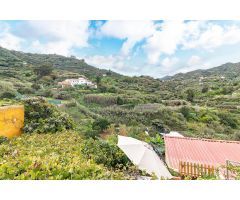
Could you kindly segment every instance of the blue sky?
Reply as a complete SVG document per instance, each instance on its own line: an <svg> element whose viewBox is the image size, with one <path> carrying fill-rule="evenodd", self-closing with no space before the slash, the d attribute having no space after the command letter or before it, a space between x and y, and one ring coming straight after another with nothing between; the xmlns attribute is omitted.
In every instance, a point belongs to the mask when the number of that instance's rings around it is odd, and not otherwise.
<svg viewBox="0 0 240 200"><path fill-rule="evenodd" d="M156 21L109 21L105 20L103 21L0 21L0 46L11 49L35 53L54 53L66 56L74 55L79 58L84 58L87 63L100 68L109 69L127 75L149 75L157 78L181 72L185 72L197 69L205 69L213 67L229 62L239 62L240 58L239 54L240 50L240 21L166 21L162 20Z"/></svg>

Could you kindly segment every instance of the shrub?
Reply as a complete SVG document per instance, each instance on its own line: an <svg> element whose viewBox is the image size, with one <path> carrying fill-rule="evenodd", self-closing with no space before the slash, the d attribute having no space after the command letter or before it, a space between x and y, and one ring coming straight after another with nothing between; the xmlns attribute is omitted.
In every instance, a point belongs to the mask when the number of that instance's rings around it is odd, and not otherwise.
<svg viewBox="0 0 240 200"><path fill-rule="evenodd" d="M24 134L9 141L9 143L4 143L0 145L0 180L40 180L80 180L89 179L93 180L104 179L127 179L122 172L116 172L108 170L106 167L98 165L92 160L85 159L81 152L82 139L80 135L73 132L66 132L55 135L50 134L38 135L32 135ZM91 151L91 146L88 147Z"/></svg>
<svg viewBox="0 0 240 200"><path fill-rule="evenodd" d="M110 123L107 119L101 118L96 120L95 120L92 125L93 130L96 130L102 132L102 131L107 129L110 124Z"/></svg>
<svg viewBox="0 0 240 200"><path fill-rule="evenodd" d="M84 97L84 101L87 103L95 103L100 105L107 106L117 104L117 97L113 96L98 95L96 94L88 94L90 95L85 95Z"/></svg>
<svg viewBox="0 0 240 200"><path fill-rule="evenodd" d="M60 112L55 106L51 105L43 98L31 98L33 99L28 99L24 101L25 109L25 124L24 131L27 133L34 133L32 132L41 133L57 133L55 132L66 130L73 129L74 125L72 119L65 113Z"/></svg>
<svg viewBox="0 0 240 200"><path fill-rule="evenodd" d="M27 87L20 87L18 90L19 93L24 94L33 94L34 92L35 91L31 88Z"/></svg>
<svg viewBox="0 0 240 200"><path fill-rule="evenodd" d="M190 119L192 115L191 116L192 109L186 106L185 106L181 108L180 111L187 120L189 120Z"/></svg>
<svg viewBox="0 0 240 200"><path fill-rule="evenodd" d="M102 164L107 167L110 168L118 168L118 169L128 165L130 162L128 158L126 156L115 144L111 144L103 140L98 140L90 139L83 142L81 153L82 151L83 156L88 159L92 159L98 164Z"/></svg>
<svg viewBox="0 0 240 200"><path fill-rule="evenodd" d="M191 102L193 102L195 96L195 92L191 89L188 89L186 92L187 96L187 100Z"/></svg>
<svg viewBox="0 0 240 200"><path fill-rule="evenodd" d="M34 84L33 83L31 87L35 90L39 90L41 87L39 84L35 83Z"/></svg>
<svg viewBox="0 0 240 200"><path fill-rule="evenodd" d="M0 144L1 144L8 140L6 137L2 136L0 136Z"/></svg>
<svg viewBox="0 0 240 200"><path fill-rule="evenodd" d="M17 92L12 83L4 81L0 81L0 98L7 98L11 99L16 97Z"/></svg>
<svg viewBox="0 0 240 200"><path fill-rule="evenodd" d="M63 100L68 100L72 98L70 93L67 91L62 91L60 92L56 95L53 97L55 98Z"/></svg>
<svg viewBox="0 0 240 200"><path fill-rule="evenodd" d="M53 70L53 66L49 63L46 63L41 66L37 66L39 67L34 68L34 73L40 77L46 76L51 74Z"/></svg>
<svg viewBox="0 0 240 200"><path fill-rule="evenodd" d="M234 140L240 141L240 132L239 131L235 133L234 136Z"/></svg>
<svg viewBox="0 0 240 200"><path fill-rule="evenodd" d="M4 91L6 92L2 92L0 95L0 98L3 98L12 99L16 97L16 93L12 91Z"/></svg>
<svg viewBox="0 0 240 200"><path fill-rule="evenodd" d="M218 114L219 118L220 118L220 122L225 125L230 126L230 127L235 129L236 128L237 128L239 123L237 119L238 118L236 118L229 113L222 112Z"/></svg>
<svg viewBox="0 0 240 200"><path fill-rule="evenodd" d="M203 93L207 93L209 89L207 85L205 85L204 87L203 85L202 92Z"/></svg>

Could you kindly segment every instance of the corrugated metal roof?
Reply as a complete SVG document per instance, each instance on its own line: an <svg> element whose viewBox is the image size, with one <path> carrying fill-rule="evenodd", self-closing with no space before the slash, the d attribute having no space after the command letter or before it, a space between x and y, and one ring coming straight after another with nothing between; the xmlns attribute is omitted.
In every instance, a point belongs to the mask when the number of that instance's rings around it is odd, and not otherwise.
<svg viewBox="0 0 240 200"><path fill-rule="evenodd" d="M240 142L236 141L215 140L184 137L180 137L164 136L165 144L165 152L166 162L170 168L174 169L174 170L178 171L180 161L187 162L198 163L202 164L211 165L218 167L226 164L226 160L230 160L240 162Z"/></svg>

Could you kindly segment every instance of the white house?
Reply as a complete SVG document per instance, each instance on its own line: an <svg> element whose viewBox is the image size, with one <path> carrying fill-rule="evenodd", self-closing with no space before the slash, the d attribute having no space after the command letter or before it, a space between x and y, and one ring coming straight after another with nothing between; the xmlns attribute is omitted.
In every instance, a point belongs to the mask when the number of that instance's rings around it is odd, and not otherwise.
<svg viewBox="0 0 240 200"><path fill-rule="evenodd" d="M67 79L61 82L57 82L59 83L57 84L62 86L62 88L67 87L73 87L77 85L85 85L95 88L97 88L97 85L92 82L86 78L85 77L81 77L77 79Z"/></svg>

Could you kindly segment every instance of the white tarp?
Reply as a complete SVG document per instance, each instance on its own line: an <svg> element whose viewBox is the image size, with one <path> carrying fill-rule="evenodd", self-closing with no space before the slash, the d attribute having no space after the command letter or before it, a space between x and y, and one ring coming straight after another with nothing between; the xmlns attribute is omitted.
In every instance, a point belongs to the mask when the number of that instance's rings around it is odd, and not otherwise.
<svg viewBox="0 0 240 200"><path fill-rule="evenodd" d="M144 170L150 174L154 173L159 179L163 178L166 179L170 179L173 177L172 176L168 170L164 163L159 157L150 145L142 141L129 137L121 136L119 134L118 139L118 146L127 156L132 162L133 164L137 165L139 169Z"/></svg>

